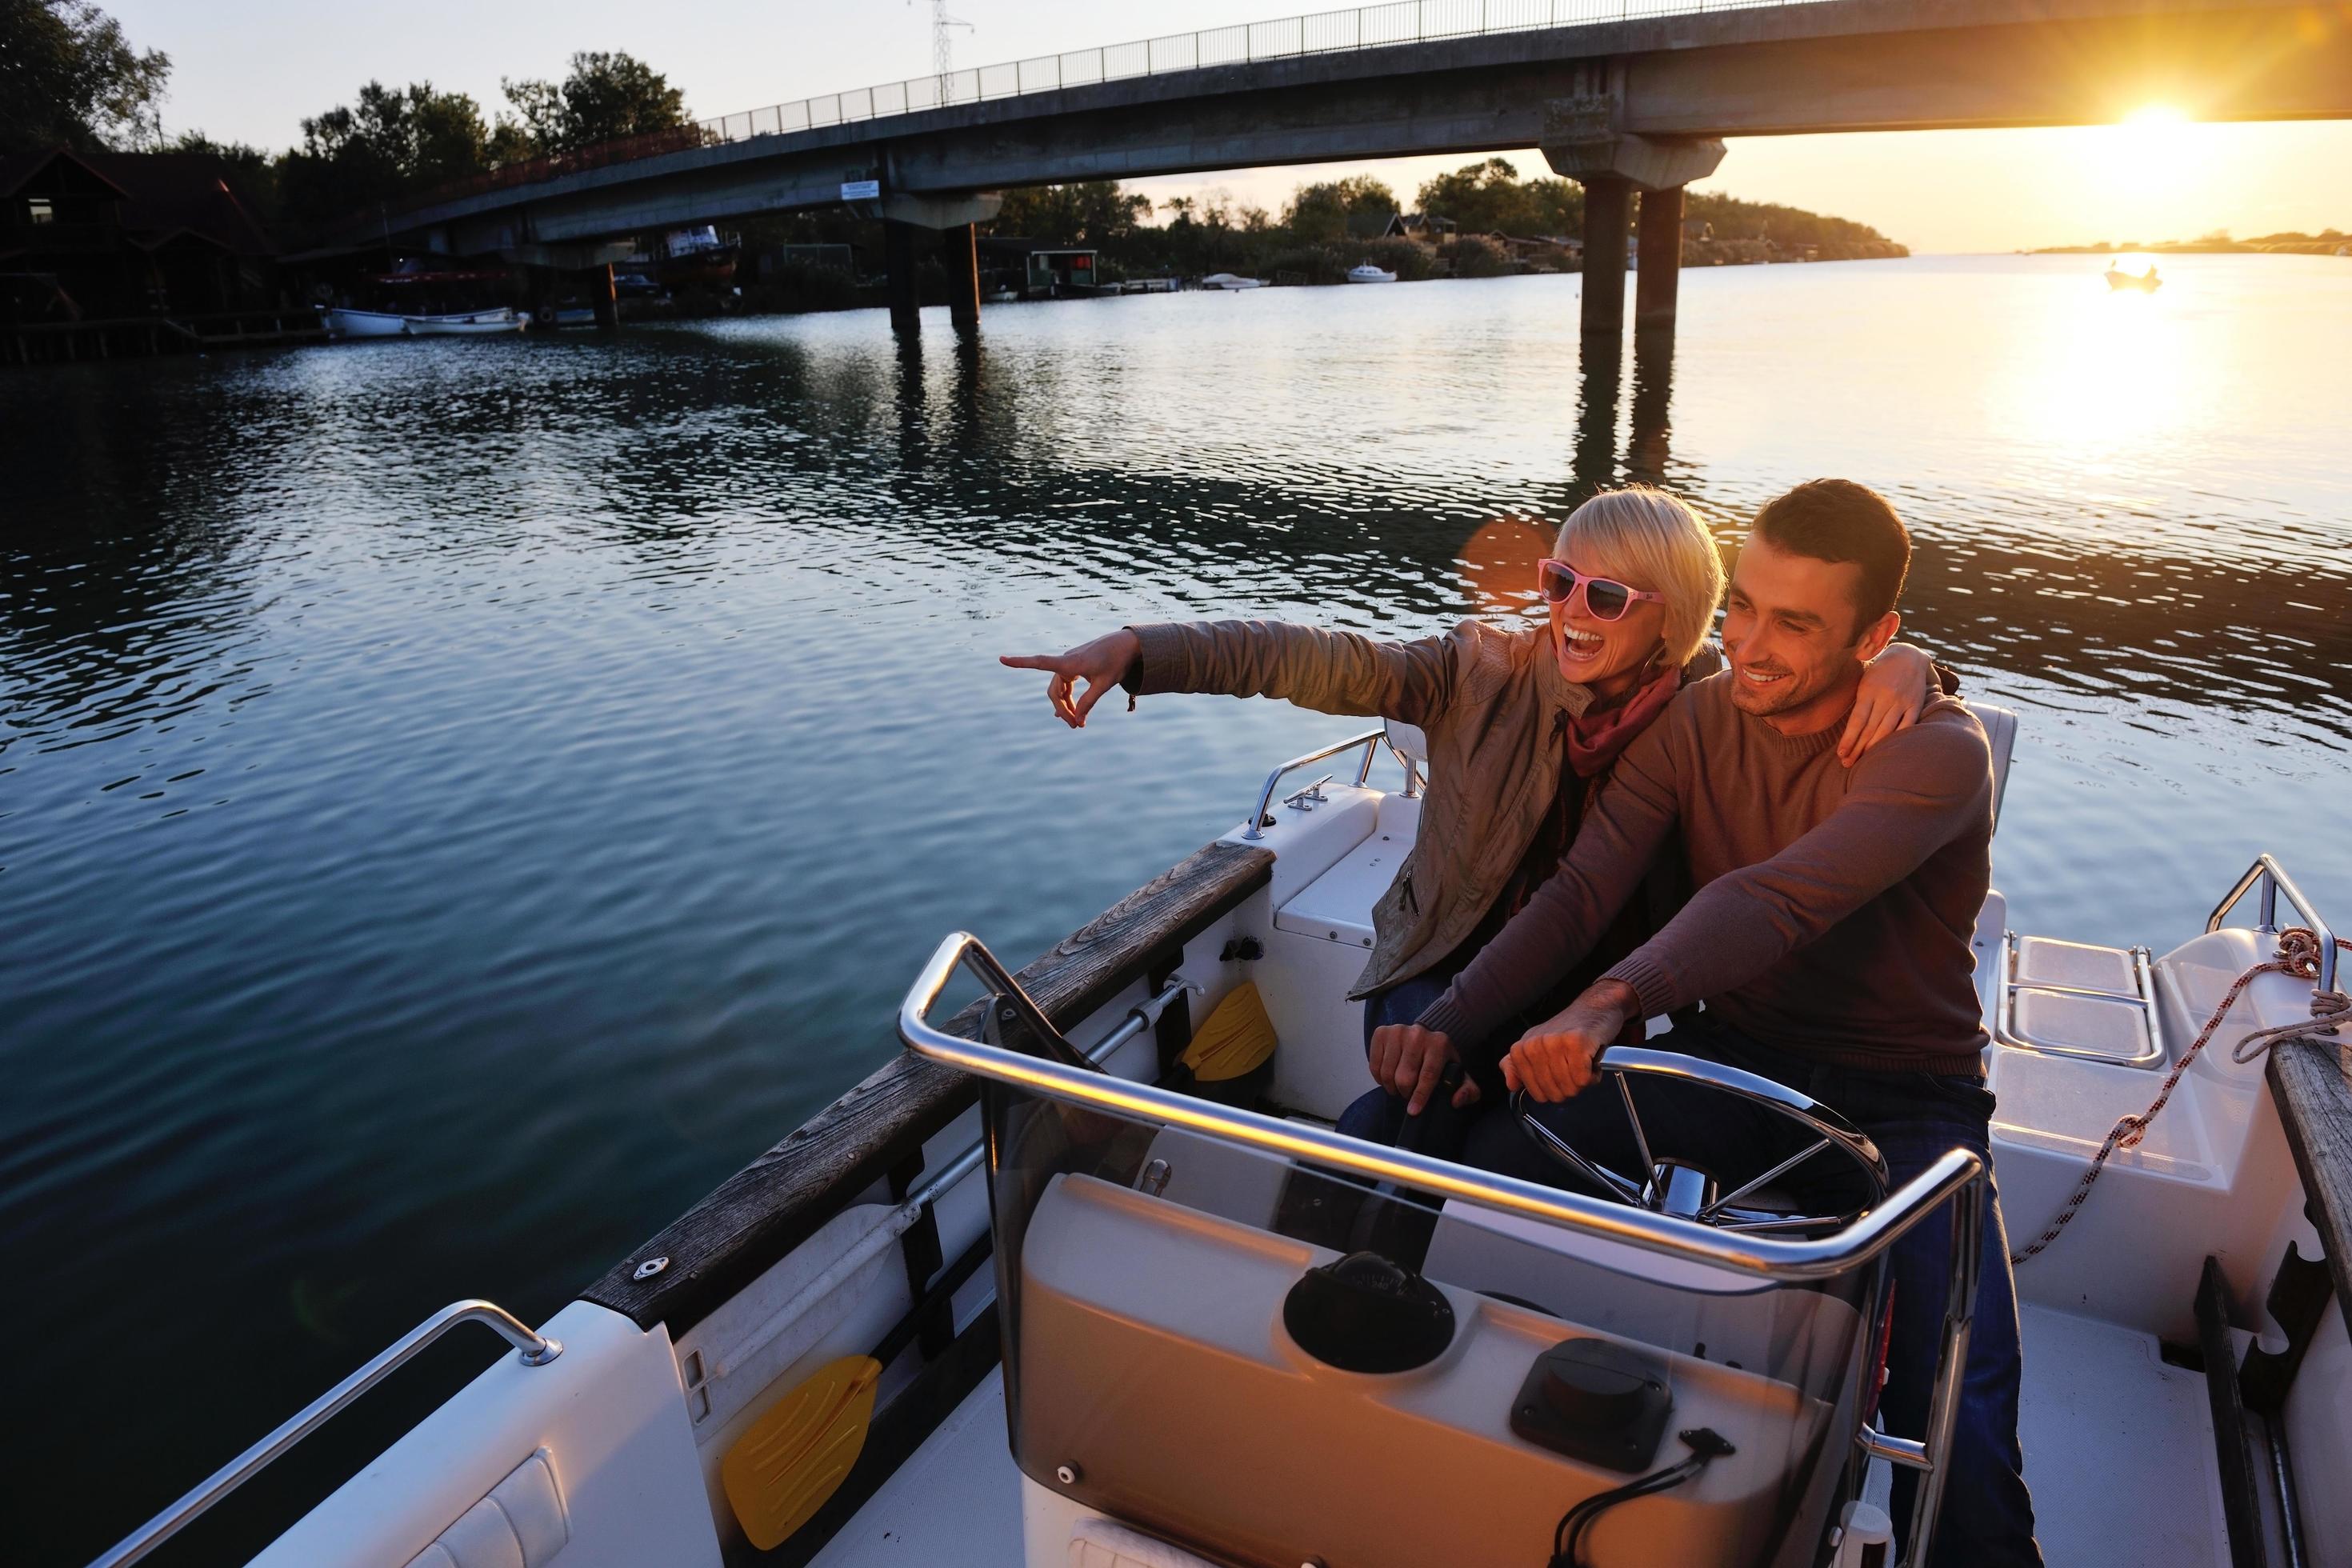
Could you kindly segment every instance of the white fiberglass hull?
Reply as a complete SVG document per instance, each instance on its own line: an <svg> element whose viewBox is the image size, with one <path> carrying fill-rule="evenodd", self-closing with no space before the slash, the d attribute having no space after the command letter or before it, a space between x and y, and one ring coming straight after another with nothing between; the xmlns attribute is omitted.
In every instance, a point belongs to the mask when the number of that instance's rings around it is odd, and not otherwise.
<svg viewBox="0 0 2352 1568"><path fill-rule="evenodd" d="M331 336L341 338L381 338L404 335L405 319L395 314L343 309L329 309L320 312L326 330Z"/></svg>
<svg viewBox="0 0 2352 1568"><path fill-rule="evenodd" d="M501 307L497 309L432 316L411 316L404 318L408 333L413 336L478 335L524 331L529 320L509 308Z"/></svg>
<svg viewBox="0 0 2352 1568"><path fill-rule="evenodd" d="M330 336L352 339L448 335L472 335L520 331L528 321L510 308L502 307L474 311L436 315L413 315L331 308L320 312Z"/></svg>

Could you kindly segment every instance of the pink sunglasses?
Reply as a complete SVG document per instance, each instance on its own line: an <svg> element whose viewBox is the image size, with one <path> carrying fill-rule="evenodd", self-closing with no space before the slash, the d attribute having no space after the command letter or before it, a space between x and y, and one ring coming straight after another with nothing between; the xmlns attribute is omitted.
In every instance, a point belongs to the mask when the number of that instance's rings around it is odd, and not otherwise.
<svg viewBox="0 0 2352 1568"><path fill-rule="evenodd" d="M1621 619L1636 601L1664 603L1662 594L1638 590L1609 578L1581 574L1559 559L1548 557L1540 561L1538 569L1540 594L1549 605L1569 604L1581 589L1587 612L1596 619L1612 622Z"/></svg>

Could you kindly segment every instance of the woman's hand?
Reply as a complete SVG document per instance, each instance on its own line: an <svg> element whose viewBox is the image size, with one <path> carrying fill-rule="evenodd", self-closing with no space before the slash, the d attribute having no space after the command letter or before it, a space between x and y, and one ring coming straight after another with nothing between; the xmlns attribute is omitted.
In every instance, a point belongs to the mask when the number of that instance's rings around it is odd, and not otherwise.
<svg viewBox="0 0 2352 1568"><path fill-rule="evenodd" d="M1406 1114L1420 1115L1440 1085L1445 1067L1455 1057L1447 1036L1414 1025L1385 1025L1375 1029L1370 1043L1370 1068L1376 1084L1406 1101ZM1476 1102L1480 1095L1475 1082L1465 1076L1450 1099L1454 1107L1462 1108Z"/></svg>
<svg viewBox="0 0 2352 1568"><path fill-rule="evenodd" d="M1055 713L1070 728L1083 728L1087 715L1102 696L1121 680L1140 652L1139 639L1131 629L1122 628L1055 656L1000 656L1000 663L1010 668L1045 670L1053 674L1047 693ZM1083 694L1075 694L1075 681L1083 678L1088 685Z"/></svg>
<svg viewBox="0 0 2352 1568"><path fill-rule="evenodd" d="M1942 690L1931 659L1924 651L1906 644L1892 643L1866 665L1853 710L1838 743L1838 759L1850 768L1880 742L1915 724L1928 701Z"/></svg>

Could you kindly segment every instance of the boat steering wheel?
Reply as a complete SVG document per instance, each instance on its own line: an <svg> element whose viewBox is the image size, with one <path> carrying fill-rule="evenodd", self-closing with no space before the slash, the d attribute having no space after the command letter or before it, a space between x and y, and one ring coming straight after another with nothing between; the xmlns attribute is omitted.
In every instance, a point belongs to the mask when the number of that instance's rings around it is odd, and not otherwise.
<svg viewBox="0 0 2352 1568"><path fill-rule="evenodd" d="M1622 1204L1728 1230L1764 1233L1806 1233L1843 1228L1882 1203L1889 1187L1886 1164L1873 1142L1835 1110L1811 1097L1759 1075L1702 1058L1633 1047L1611 1047L1598 1054L1593 1066L1614 1084L1646 1172L1638 1181L1589 1159L1532 1114L1524 1089L1512 1095L1511 1107L1528 1138L1547 1154ZM1814 1133L1815 1141L1774 1166L1725 1192L1718 1174L1693 1163L1654 1157L1627 1079L1637 1075L1696 1085L1759 1105ZM1748 1201L1810 1159L1835 1150L1863 1173L1867 1201L1842 1215L1803 1215L1755 1206Z"/></svg>

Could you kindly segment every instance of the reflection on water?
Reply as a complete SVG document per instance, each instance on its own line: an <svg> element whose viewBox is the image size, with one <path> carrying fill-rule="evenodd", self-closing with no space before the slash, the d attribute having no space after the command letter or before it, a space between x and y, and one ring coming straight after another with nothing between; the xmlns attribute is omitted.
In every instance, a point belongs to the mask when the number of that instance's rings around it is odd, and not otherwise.
<svg viewBox="0 0 2352 1568"><path fill-rule="evenodd" d="M1996 858L2021 929L2168 945L2189 929L2256 848L2281 849L2321 900L2351 909L2351 484L2340 468L2352 274L2325 258L2179 258L2157 296L2108 295L2093 258L1696 270L1685 278L1679 341L1580 354L1575 279L1146 298L991 310L978 342L957 342L935 311L919 351L900 353L878 312L500 342L438 341L16 374L0 382L11 524L0 537L0 895L8 937L0 972L0 1239L39 1277L7 1310L14 1342L42 1347L10 1412L12 1549L33 1563L78 1562L437 1305L482 1293L538 1317L886 1055L895 995L941 931L964 925L1013 954L1033 952L1234 818L1268 763L1349 728L1274 705L1165 698L1068 733L992 654L1061 645L1124 619L1211 614L1303 616L1395 636L1525 606L1529 540L1594 487L1636 477L1676 488L1730 538L1753 507L1796 479L1842 472L1885 489L1917 531L1909 631L2025 720ZM184 1556L222 1555L482 1358L457 1347Z"/></svg>

